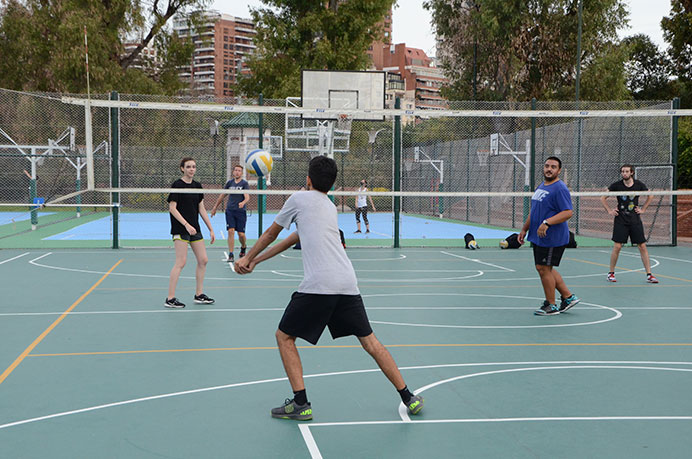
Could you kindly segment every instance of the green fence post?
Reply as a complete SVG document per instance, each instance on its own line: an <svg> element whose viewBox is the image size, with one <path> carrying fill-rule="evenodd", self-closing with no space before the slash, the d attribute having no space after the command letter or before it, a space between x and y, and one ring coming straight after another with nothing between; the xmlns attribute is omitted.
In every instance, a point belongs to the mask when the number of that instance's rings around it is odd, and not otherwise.
<svg viewBox="0 0 692 459"><path fill-rule="evenodd" d="M265 204L266 195L258 195L258 238L260 237L263 231L263 216ZM259 139L258 146L261 150L263 147L263 113L259 113L258 120L258 137ZM265 189L265 183L264 178L258 176L258 180L257 189L261 190ZM259 105L262 106L263 104L263 94L259 93Z"/></svg>
<svg viewBox="0 0 692 459"><path fill-rule="evenodd" d="M529 184L524 186L524 191L531 191L535 189L535 162L536 150L535 146L536 140L536 117L531 117L531 131L530 154L530 164L526 164L529 169ZM530 212L530 197L526 196L524 199L523 220L526 221ZM536 99L532 97L531 104L531 110L536 110Z"/></svg>
<svg viewBox="0 0 692 459"><path fill-rule="evenodd" d="M394 191L396 192L401 191L401 119L400 115L396 115L394 119ZM394 225L394 248L400 248L400 236L399 232L400 222L400 216L401 196L395 196L393 201ZM395 101L395 109L401 109L401 100L397 97Z"/></svg>
<svg viewBox="0 0 692 459"><path fill-rule="evenodd" d="M678 138L679 121L677 116L672 116L671 137L671 160L673 168L673 181L672 188L675 192L678 188ZM672 196L672 223L671 227L672 231L672 245L677 247L677 195ZM680 109L680 97L675 97L672 102L672 109Z"/></svg>
<svg viewBox="0 0 692 459"><path fill-rule="evenodd" d="M111 186L114 188L120 188L119 167L119 108L110 107L111 135ZM120 204L118 191L111 193L112 208L112 235L113 233L112 246L113 249L119 249L119 208ZM119 95L117 91L112 91L110 95L110 100L119 100Z"/></svg>

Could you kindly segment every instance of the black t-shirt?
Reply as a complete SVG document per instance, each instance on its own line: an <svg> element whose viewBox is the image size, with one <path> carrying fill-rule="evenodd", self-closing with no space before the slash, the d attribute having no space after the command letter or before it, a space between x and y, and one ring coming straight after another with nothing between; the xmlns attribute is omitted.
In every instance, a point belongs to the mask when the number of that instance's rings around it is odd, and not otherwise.
<svg viewBox="0 0 692 459"><path fill-rule="evenodd" d="M170 202L175 201L177 210L179 211L187 223L191 225L196 229L198 234L201 234L201 231L198 218L199 210L199 204L203 199L203 194L185 193L171 193L166 201ZM170 213L171 229L171 235L189 235L184 226ZM171 186L171 188L195 188L202 189L202 185L198 182L193 180L189 185L181 179L177 179Z"/></svg>
<svg viewBox="0 0 692 459"><path fill-rule="evenodd" d="M638 206L639 196L622 195L617 196L618 202L618 214L615 218L615 222L628 223L634 221L640 218L634 209ZM630 192L633 191L644 191L648 190L647 186L639 180L634 179L633 183L631 187L626 186L623 180L620 180L612 184L607 189L615 192L620 191Z"/></svg>

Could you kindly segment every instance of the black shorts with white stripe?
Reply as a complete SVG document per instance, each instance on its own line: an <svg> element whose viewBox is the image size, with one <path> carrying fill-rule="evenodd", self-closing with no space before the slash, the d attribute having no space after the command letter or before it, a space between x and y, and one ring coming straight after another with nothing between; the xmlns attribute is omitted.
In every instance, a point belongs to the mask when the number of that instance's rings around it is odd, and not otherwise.
<svg viewBox="0 0 692 459"><path fill-rule="evenodd" d="M566 246L554 247L544 247L533 244L533 248L534 260L536 265L559 266L560 262Z"/></svg>

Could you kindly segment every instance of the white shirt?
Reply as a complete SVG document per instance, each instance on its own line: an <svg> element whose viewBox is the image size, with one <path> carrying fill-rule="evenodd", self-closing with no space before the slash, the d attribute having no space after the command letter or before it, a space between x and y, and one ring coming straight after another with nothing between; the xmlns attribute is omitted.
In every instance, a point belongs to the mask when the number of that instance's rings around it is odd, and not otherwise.
<svg viewBox="0 0 692 459"><path fill-rule="evenodd" d="M304 272L304 278L297 290L302 293L355 295L359 294L355 272L349 259L341 243L337 217L337 210L334 204L327 195L318 191L299 191L290 196L277 216L274 222L284 228L289 228L291 223L295 223L300 240Z"/></svg>
<svg viewBox="0 0 692 459"><path fill-rule="evenodd" d="M367 196L365 195L358 195L357 198L357 207L366 207L367 205ZM367 187L360 187L358 191L367 191Z"/></svg>

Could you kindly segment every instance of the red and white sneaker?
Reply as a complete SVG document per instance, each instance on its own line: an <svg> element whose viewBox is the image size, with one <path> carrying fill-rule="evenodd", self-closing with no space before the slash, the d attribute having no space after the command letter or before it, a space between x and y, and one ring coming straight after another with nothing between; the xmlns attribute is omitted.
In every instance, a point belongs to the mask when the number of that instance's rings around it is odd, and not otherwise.
<svg viewBox="0 0 692 459"><path fill-rule="evenodd" d="M610 282L617 282L614 273L608 273L607 276L607 280Z"/></svg>
<svg viewBox="0 0 692 459"><path fill-rule="evenodd" d="M656 284L659 283L658 279L652 274L648 274L647 277L647 282L650 283Z"/></svg>

